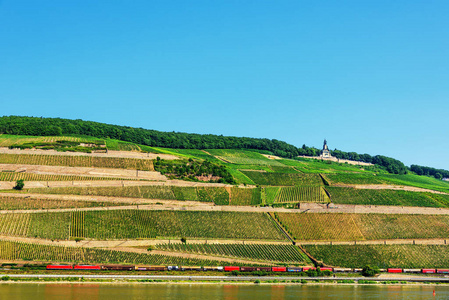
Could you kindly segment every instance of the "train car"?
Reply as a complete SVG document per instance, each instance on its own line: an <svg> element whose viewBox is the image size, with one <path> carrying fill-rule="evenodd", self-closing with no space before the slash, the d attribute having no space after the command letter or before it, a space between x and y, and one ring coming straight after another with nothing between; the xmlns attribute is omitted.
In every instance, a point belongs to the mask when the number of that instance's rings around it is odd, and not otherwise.
<svg viewBox="0 0 449 300"><path fill-rule="evenodd" d="M48 270L72 270L73 268L73 266L71 265L47 265L46 268Z"/></svg>
<svg viewBox="0 0 449 300"><path fill-rule="evenodd" d="M271 267L240 267L240 271L245 272L264 271L267 272L271 272Z"/></svg>
<svg viewBox="0 0 449 300"><path fill-rule="evenodd" d="M204 269L202 270L207 271L222 271L225 269L221 266L209 267L206 266L202 268Z"/></svg>
<svg viewBox="0 0 449 300"><path fill-rule="evenodd" d="M379 272L385 272L383 273L387 272L387 269L379 269Z"/></svg>
<svg viewBox="0 0 449 300"><path fill-rule="evenodd" d="M307 272L309 270L316 270L316 268L315 267L311 267L305 266L307 267L303 267L302 270L303 272Z"/></svg>
<svg viewBox="0 0 449 300"><path fill-rule="evenodd" d="M135 270L138 271L166 271L167 269L167 267L163 266L135 266Z"/></svg>
<svg viewBox="0 0 449 300"><path fill-rule="evenodd" d="M449 269L438 269L435 271L439 274L448 274L449 273Z"/></svg>
<svg viewBox="0 0 449 300"><path fill-rule="evenodd" d="M270 271L275 272L287 272L287 268L285 267L273 267L271 268L272 270Z"/></svg>
<svg viewBox="0 0 449 300"><path fill-rule="evenodd" d="M388 268L387 271L389 273L403 273L402 269L398 268Z"/></svg>
<svg viewBox="0 0 449 300"><path fill-rule="evenodd" d="M421 269L403 269L403 272L406 273L421 273Z"/></svg>
<svg viewBox="0 0 449 300"><path fill-rule="evenodd" d="M184 271L201 271L203 270L201 266L181 266L181 270Z"/></svg>
<svg viewBox="0 0 449 300"><path fill-rule="evenodd" d="M352 269L350 268L333 268L334 273L335 272L340 272L338 273L343 272L341 273L345 272L347 273L352 272Z"/></svg>
<svg viewBox="0 0 449 300"><path fill-rule="evenodd" d="M353 271L355 273L360 273L364 270L361 268L354 268Z"/></svg>
<svg viewBox="0 0 449 300"><path fill-rule="evenodd" d="M287 270L289 272L302 272L302 268L300 267L288 267Z"/></svg>
<svg viewBox="0 0 449 300"><path fill-rule="evenodd" d="M332 272L333 270L333 268L327 267L323 267L319 269L322 271L328 271Z"/></svg>
<svg viewBox="0 0 449 300"><path fill-rule="evenodd" d="M225 272L238 271L240 271L240 267L236 266L225 266L224 269Z"/></svg>
<svg viewBox="0 0 449 300"><path fill-rule="evenodd" d="M75 265L74 268L74 270L101 270L101 269L100 265Z"/></svg>
<svg viewBox="0 0 449 300"><path fill-rule="evenodd" d="M179 271L179 266L167 266L167 270L170 271Z"/></svg>
<svg viewBox="0 0 449 300"><path fill-rule="evenodd" d="M109 270L126 271L130 271L135 270L135 266L133 265L122 265L113 264L109 265L101 265L101 270Z"/></svg>
<svg viewBox="0 0 449 300"><path fill-rule="evenodd" d="M436 273L436 269L422 269L422 273L427 274L432 274Z"/></svg>

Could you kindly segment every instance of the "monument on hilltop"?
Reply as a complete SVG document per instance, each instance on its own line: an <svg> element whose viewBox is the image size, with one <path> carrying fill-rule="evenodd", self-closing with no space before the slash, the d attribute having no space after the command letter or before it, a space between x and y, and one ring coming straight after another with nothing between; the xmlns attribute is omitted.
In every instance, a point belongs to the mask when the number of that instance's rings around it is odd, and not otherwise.
<svg viewBox="0 0 449 300"><path fill-rule="evenodd" d="M323 158L332 158L332 157L328 148L327 142L325 138L324 142L323 149L322 149L320 157Z"/></svg>

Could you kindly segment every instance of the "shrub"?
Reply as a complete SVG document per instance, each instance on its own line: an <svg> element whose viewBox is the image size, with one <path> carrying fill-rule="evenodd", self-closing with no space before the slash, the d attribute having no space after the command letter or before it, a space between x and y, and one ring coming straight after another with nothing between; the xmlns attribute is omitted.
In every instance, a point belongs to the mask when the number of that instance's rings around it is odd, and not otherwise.
<svg viewBox="0 0 449 300"><path fill-rule="evenodd" d="M24 186L24 180L22 179L20 179L16 181L16 186L13 187L13 189L18 190L22 190Z"/></svg>
<svg viewBox="0 0 449 300"><path fill-rule="evenodd" d="M366 277L374 277L375 275L380 273L378 267L372 267L368 265L366 265L362 270L362 275Z"/></svg>

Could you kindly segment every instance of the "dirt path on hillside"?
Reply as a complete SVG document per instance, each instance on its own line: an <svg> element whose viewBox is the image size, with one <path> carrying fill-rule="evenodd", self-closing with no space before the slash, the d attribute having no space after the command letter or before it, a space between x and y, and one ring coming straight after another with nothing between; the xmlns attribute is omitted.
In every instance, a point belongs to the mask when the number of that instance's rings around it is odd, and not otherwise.
<svg viewBox="0 0 449 300"><path fill-rule="evenodd" d="M68 152L59 152L55 150L28 149L21 150L19 149L10 149L6 147L0 147L0 153L9 154L22 154L45 155L70 156L80 156L103 157L131 158L148 159L153 160L159 157L166 160L175 160L180 158L173 155L167 154L163 154L147 153L135 151L120 151L110 150L106 153L98 153Z"/></svg>
<svg viewBox="0 0 449 300"><path fill-rule="evenodd" d="M0 172L5 171L11 171L23 173L27 173L45 175L68 175L75 176L98 177L118 178L140 180L140 179L166 181L167 177L155 171L144 171L127 169L109 168L83 167L50 166L44 165L11 164L0 164Z"/></svg>
<svg viewBox="0 0 449 300"><path fill-rule="evenodd" d="M410 186L399 186L395 185L377 184L366 185L356 184L333 184L330 186L335 187L346 187L358 189L365 189L382 190L386 189L387 190L398 190L416 192L427 192L437 194L442 194L449 195L448 193L432 190L421 188Z"/></svg>
<svg viewBox="0 0 449 300"><path fill-rule="evenodd" d="M449 245L449 238L447 239L407 239L373 240L368 240L346 241L331 241L333 242L327 241L295 241L301 245L407 245L411 244L420 245Z"/></svg>
<svg viewBox="0 0 449 300"><path fill-rule="evenodd" d="M41 188L68 187L108 187L131 186L169 186L192 187L233 187L233 185L218 183L199 182L175 180L147 181L143 180L99 180L95 181L25 181L25 189ZM0 181L0 190L11 190L16 184L16 182L10 181Z"/></svg>

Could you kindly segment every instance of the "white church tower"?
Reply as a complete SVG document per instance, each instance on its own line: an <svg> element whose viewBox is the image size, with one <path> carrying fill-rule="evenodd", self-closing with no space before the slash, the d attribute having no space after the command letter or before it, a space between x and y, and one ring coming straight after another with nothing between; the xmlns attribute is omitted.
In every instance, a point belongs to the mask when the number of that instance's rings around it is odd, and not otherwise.
<svg viewBox="0 0 449 300"><path fill-rule="evenodd" d="M321 158L330 158L332 157L328 148L326 139L325 138L323 148L321 154Z"/></svg>

